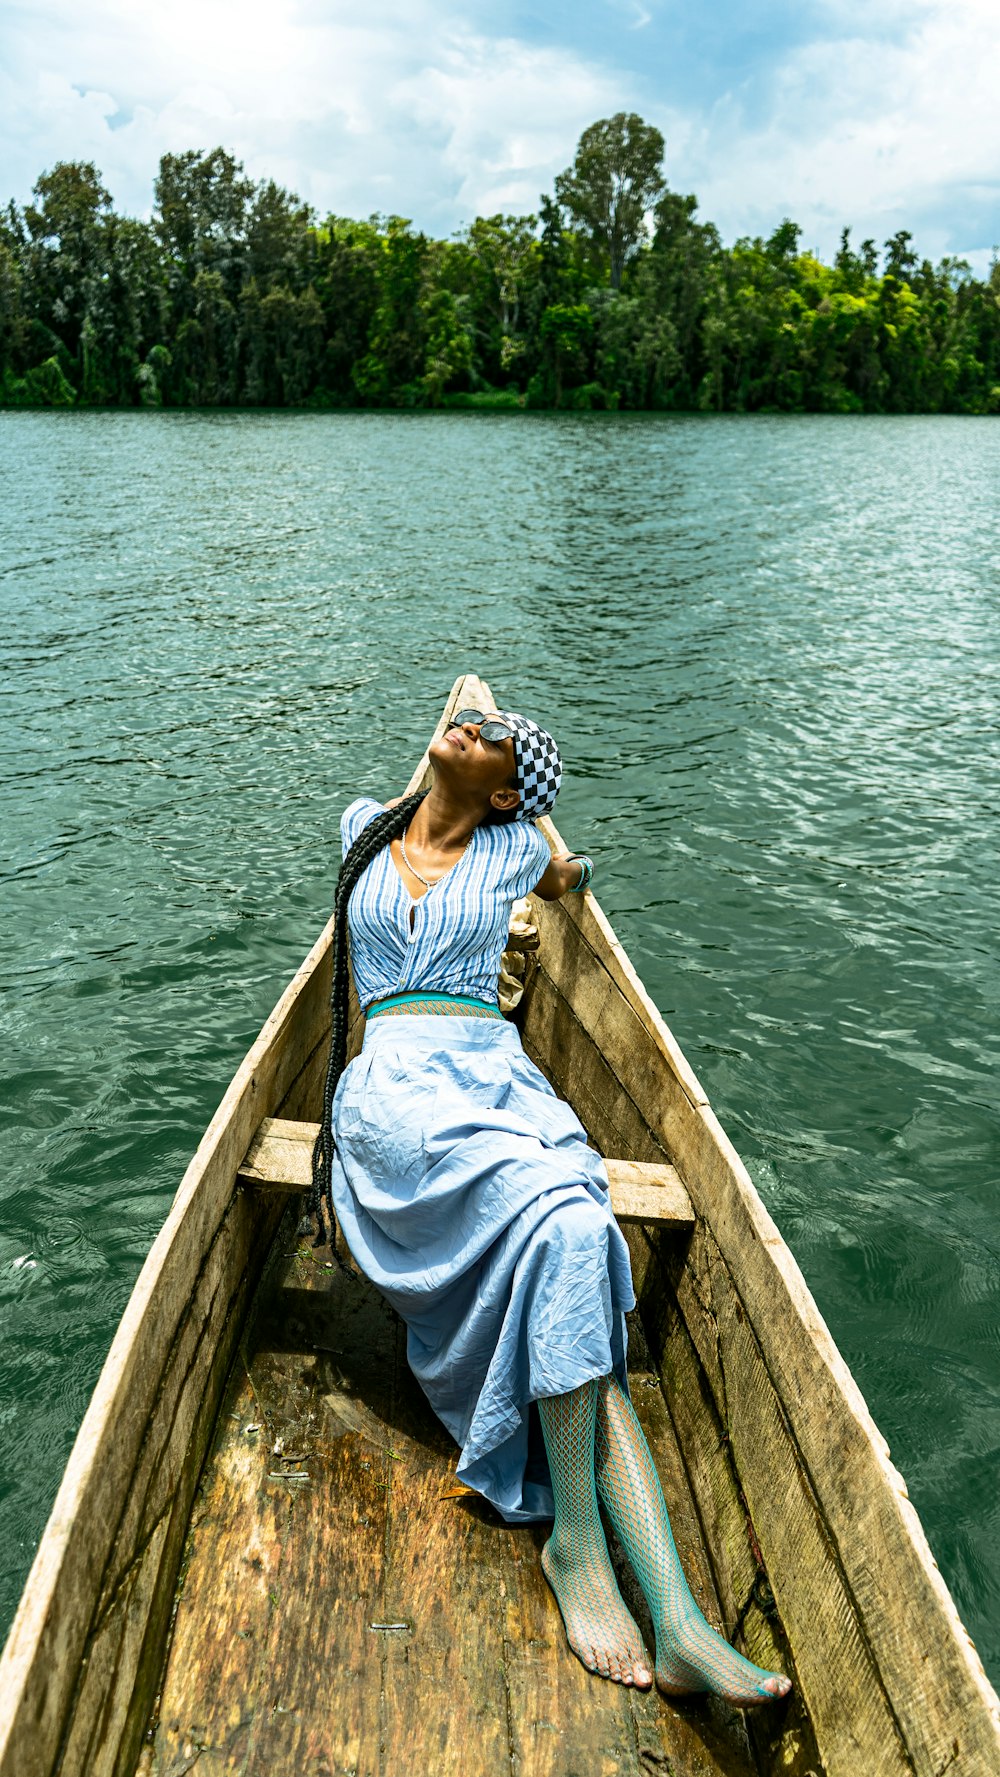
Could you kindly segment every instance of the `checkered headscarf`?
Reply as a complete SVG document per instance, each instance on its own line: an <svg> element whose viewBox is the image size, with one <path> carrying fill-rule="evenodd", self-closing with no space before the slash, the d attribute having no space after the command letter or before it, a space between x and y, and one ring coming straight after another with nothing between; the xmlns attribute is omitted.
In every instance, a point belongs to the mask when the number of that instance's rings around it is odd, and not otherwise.
<svg viewBox="0 0 1000 1777"><path fill-rule="evenodd" d="M561 758L555 742L549 734L528 718L514 712L501 712L502 719L512 727L518 783L521 799L516 816L518 820L533 820L550 812L554 805L562 777Z"/></svg>

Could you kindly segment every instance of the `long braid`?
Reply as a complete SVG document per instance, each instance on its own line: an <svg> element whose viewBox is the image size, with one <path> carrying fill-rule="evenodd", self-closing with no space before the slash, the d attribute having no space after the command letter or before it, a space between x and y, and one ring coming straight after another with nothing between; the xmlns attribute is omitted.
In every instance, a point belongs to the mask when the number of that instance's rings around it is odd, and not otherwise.
<svg viewBox="0 0 1000 1777"><path fill-rule="evenodd" d="M395 838L404 833L427 791L422 790L402 799L399 803L376 816L363 830L346 855L336 885L334 904L335 919L332 943L331 1033L330 1053L324 1088L322 1118L312 1157L312 1180L308 1206L309 1214L316 1217L317 1229L316 1246L323 1244L327 1239L324 1206L330 1202L333 1152L332 1109L337 1084L346 1064L349 1006L349 980L347 926L347 909L350 895L370 862Z"/></svg>

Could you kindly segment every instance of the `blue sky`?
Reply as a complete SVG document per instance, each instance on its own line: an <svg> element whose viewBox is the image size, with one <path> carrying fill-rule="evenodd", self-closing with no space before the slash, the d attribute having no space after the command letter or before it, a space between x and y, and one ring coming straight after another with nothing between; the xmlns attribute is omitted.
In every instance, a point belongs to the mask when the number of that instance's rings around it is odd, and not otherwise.
<svg viewBox="0 0 1000 1777"><path fill-rule="evenodd" d="M635 110L664 131L670 185L699 195L702 215L715 221L725 237L771 231L786 214L801 223L805 243L829 257L844 224L881 241L901 227L911 228L922 253L964 255L984 271L1000 238L1000 32L996 0L722 0L699 7L676 0L558 0L551 4L488 4L483 0L177 0L166 6L131 0L0 0L0 200L25 201L38 174L59 159L95 160L120 209L146 216L160 154L222 143L242 159L252 177L274 176L325 213L399 212L437 234L448 234L481 213L534 210L589 122L620 109Z"/></svg>

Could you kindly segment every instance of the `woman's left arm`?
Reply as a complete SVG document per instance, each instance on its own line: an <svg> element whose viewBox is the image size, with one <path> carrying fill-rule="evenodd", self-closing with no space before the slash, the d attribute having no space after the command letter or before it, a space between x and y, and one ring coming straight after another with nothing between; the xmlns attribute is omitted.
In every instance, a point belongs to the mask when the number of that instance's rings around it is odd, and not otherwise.
<svg viewBox="0 0 1000 1777"><path fill-rule="evenodd" d="M593 869L592 860L584 854L561 854L552 858L533 892L546 900L555 900L570 892L581 892L589 886Z"/></svg>

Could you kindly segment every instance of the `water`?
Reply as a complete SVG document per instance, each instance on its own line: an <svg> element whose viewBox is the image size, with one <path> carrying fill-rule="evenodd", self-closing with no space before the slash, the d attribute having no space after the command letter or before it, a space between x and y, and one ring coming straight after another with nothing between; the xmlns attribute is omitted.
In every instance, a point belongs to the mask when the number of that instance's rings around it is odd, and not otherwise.
<svg viewBox="0 0 1000 1777"><path fill-rule="evenodd" d="M203 1126L264 1017L327 915L337 861L336 818L350 796L399 792L458 672L471 668L561 736L568 773L557 816L568 841L598 858L597 891L752 1170L891 1446L959 1607L995 1680L1000 1676L1000 1504L997 1493L1000 1244L993 1201L998 1163L996 896L999 425L970 419L0 413L0 745L3 1211L0 1238L0 1618L10 1618L84 1408L134 1279Z"/></svg>

